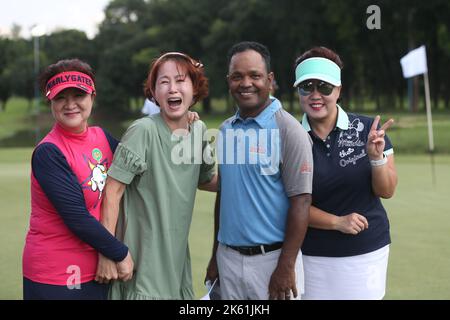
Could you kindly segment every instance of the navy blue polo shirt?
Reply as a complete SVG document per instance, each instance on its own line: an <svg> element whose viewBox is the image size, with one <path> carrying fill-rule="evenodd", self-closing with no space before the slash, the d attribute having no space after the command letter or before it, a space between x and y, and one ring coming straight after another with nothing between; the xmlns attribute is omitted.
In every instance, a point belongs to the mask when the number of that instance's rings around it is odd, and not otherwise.
<svg viewBox="0 0 450 320"><path fill-rule="evenodd" d="M322 230L309 227L302 248L303 254L313 256L340 257L358 255L368 253L383 247L390 243L389 223L386 212L379 198L372 192L372 170L366 150L367 138L374 119L364 116L346 112L338 105L338 119L335 128L324 141L313 133L309 125L307 115L303 117L302 124L311 136L313 143L314 172L313 177L312 205L331 214L342 216L355 212L365 216L368 221L369 228L355 235L347 234L332 230ZM389 138L385 136L385 148L384 152L387 156L393 153L393 148Z"/></svg>

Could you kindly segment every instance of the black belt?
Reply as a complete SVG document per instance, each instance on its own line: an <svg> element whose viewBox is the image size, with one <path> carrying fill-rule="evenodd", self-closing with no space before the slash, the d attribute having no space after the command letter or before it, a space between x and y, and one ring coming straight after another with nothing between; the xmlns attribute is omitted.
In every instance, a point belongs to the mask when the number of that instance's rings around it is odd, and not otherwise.
<svg viewBox="0 0 450 320"><path fill-rule="evenodd" d="M252 256L253 255L264 254L268 252L276 250L281 248L283 244L282 242L266 245L252 246L232 246L228 245L226 246L234 250L235 250L244 255Z"/></svg>

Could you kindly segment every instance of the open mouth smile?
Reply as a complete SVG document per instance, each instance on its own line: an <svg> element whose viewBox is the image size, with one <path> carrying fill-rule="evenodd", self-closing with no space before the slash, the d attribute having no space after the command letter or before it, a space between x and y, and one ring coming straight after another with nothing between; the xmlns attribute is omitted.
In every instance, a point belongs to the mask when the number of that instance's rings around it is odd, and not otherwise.
<svg viewBox="0 0 450 320"><path fill-rule="evenodd" d="M319 103L314 103L309 105L313 110L317 110L321 109L324 105L325 104Z"/></svg>
<svg viewBox="0 0 450 320"><path fill-rule="evenodd" d="M182 103L182 99L180 98L174 97L176 98L169 98L167 101L169 107L171 108L175 108L179 107Z"/></svg>

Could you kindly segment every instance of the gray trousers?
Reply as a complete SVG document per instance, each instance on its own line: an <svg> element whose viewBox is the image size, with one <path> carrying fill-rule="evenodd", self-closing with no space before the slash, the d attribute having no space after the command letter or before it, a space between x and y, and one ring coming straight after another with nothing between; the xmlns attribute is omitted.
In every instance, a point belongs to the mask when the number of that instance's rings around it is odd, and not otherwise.
<svg viewBox="0 0 450 320"><path fill-rule="evenodd" d="M281 249L276 250L263 254L251 256L242 255L237 251L219 243L219 246L216 255L219 273L221 296L223 300L267 300L269 297L269 284L271 276L277 265ZM297 299L299 300L301 295L304 291L304 277L302 257L300 250L296 260L295 270L296 274L296 283L298 295ZM292 293L290 299L294 299Z"/></svg>

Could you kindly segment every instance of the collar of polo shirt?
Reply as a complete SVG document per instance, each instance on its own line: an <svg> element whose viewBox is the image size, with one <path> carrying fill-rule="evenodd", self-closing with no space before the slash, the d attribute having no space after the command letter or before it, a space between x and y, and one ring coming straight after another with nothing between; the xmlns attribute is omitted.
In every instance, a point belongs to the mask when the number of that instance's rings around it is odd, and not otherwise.
<svg viewBox="0 0 450 320"><path fill-rule="evenodd" d="M347 113L338 105L337 104L338 112L338 117L336 125L336 127L341 129L344 130L348 130L349 119ZM311 131L311 128L306 113L304 113L303 116L302 121L302 125L307 132Z"/></svg>

